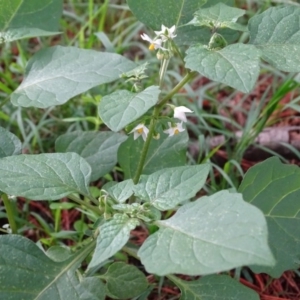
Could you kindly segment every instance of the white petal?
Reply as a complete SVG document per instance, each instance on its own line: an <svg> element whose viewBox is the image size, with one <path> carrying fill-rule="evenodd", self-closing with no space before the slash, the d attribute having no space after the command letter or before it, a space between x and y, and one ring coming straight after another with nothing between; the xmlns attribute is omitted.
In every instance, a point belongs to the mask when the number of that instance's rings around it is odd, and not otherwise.
<svg viewBox="0 0 300 300"><path fill-rule="evenodd" d="M174 111L175 110L178 110L179 111L192 113L193 111L188 108L184 106L178 106L180 107L175 107Z"/></svg>
<svg viewBox="0 0 300 300"><path fill-rule="evenodd" d="M179 132L181 132L185 130L183 127L183 123L182 122L180 123L175 124L177 125L177 130L178 128Z"/></svg>
<svg viewBox="0 0 300 300"><path fill-rule="evenodd" d="M172 35L175 31L176 29L176 27L174 24L169 30L169 31Z"/></svg>
<svg viewBox="0 0 300 300"><path fill-rule="evenodd" d="M153 41L148 35L144 33L144 34L141 35L141 37L142 39L147 41L151 43L153 43Z"/></svg>
<svg viewBox="0 0 300 300"><path fill-rule="evenodd" d="M184 112L178 111L174 111L174 118L176 118L184 122L187 122L187 119Z"/></svg>
<svg viewBox="0 0 300 300"><path fill-rule="evenodd" d="M143 124L143 131L147 136L149 132L149 129L145 126Z"/></svg>
<svg viewBox="0 0 300 300"><path fill-rule="evenodd" d="M140 136L140 132L139 134L136 130L134 133L134 140L135 140Z"/></svg>

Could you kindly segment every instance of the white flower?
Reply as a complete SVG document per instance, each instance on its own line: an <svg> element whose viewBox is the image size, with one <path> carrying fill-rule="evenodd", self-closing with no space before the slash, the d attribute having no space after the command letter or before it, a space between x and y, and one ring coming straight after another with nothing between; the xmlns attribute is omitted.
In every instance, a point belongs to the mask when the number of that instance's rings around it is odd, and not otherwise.
<svg viewBox="0 0 300 300"><path fill-rule="evenodd" d="M158 38L151 39L148 35L144 33L144 34L141 35L141 38L144 40L148 41L150 43L149 50L159 49L166 50L166 49L161 46L163 41L161 41L163 40Z"/></svg>
<svg viewBox="0 0 300 300"><path fill-rule="evenodd" d="M169 129L165 130L164 129L164 133L169 134L167 135L172 136L178 134L179 132L183 132L185 130L182 125L182 121L181 123L176 123L176 126L174 127L172 127L172 125L169 121L168 123Z"/></svg>
<svg viewBox="0 0 300 300"><path fill-rule="evenodd" d="M168 39L172 39L176 37L178 35L174 34L176 27L174 24L171 28L169 28L163 25L161 27L161 31L154 31L157 36L161 38L163 42L167 41Z"/></svg>
<svg viewBox="0 0 300 300"><path fill-rule="evenodd" d="M129 133L134 133L134 140L135 140L140 136L142 136L143 140L146 141L147 136L149 132L148 128L143 124L139 124Z"/></svg>
<svg viewBox="0 0 300 300"><path fill-rule="evenodd" d="M187 119L185 113L192 113L193 111L184 106L178 106L180 107L175 107L174 110L174 118L176 118L184 122L187 122Z"/></svg>

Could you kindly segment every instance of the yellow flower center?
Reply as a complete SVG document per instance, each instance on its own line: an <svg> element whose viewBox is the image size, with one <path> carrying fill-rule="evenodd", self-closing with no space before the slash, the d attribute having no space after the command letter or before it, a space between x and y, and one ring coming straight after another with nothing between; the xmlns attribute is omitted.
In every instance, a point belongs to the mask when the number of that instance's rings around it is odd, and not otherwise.
<svg viewBox="0 0 300 300"><path fill-rule="evenodd" d="M139 128L138 130L137 128L137 132L140 134L144 133L143 132L143 128Z"/></svg>
<svg viewBox="0 0 300 300"><path fill-rule="evenodd" d="M149 50L152 51L155 49L155 46L152 42L149 47Z"/></svg>
<svg viewBox="0 0 300 300"><path fill-rule="evenodd" d="M175 135L179 134L179 130L177 129L175 129L174 132Z"/></svg>

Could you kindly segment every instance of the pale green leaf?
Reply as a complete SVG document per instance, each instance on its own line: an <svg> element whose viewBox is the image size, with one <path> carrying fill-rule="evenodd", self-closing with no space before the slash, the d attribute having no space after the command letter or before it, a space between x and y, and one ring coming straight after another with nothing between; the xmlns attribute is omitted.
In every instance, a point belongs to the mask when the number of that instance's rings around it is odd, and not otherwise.
<svg viewBox="0 0 300 300"><path fill-rule="evenodd" d="M206 275L224 271L241 266L254 264L263 265L274 265L274 259L267 243L267 225L264 217L260 210L244 201L241 194L222 191L210 196L206 196L180 207L175 215L168 220L154 222L161 228L145 241L138 253L141 260L147 271L161 276L168 274L177 273L191 275Z"/></svg>
<svg viewBox="0 0 300 300"><path fill-rule="evenodd" d="M205 276L197 280L191 281L186 281L182 280L177 277L173 276L170 279L180 288L181 292L181 296L180 300L242 300L259 300L259 295L254 291L241 284L237 281L226 275L212 275L208 276Z"/></svg>
<svg viewBox="0 0 300 300"><path fill-rule="evenodd" d="M8 235L4 236L0 236L0 298L7 300L44 300L48 299L63 300L105 300L105 294L103 285L98 279L97 292L96 296L89 280L84 279L81 283L74 273L80 264L90 252L92 249L92 244L74 254L65 261L54 261L47 257L44 252L31 241L23 237L15 235Z"/></svg>
<svg viewBox="0 0 300 300"><path fill-rule="evenodd" d="M126 244L130 237L130 231L140 224L137 219L132 219L125 215L119 214L115 214L112 219L106 222L99 227L99 234L97 238L96 248L93 255L91 262L89 264L88 269L96 267L119 251Z"/></svg>
<svg viewBox="0 0 300 300"><path fill-rule="evenodd" d="M254 45L261 50L263 59L278 69L288 72L300 72L300 24L299 20L300 16L300 7L290 6L286 6L284 7L272 7L261 14L257 15L250 19L249 23L250 39L250 43Z"/></svg>
<svg viewBox="0 0 300 300"><path fill-rule="evenodd" d="M109 266L107 272L103 276L106 282L106 290L110 297L118 299L125 299L132 298L140 294L145 291L148 285L148 282L145 276L137 267L121 262L116 262Z"/></svg>
<svg viewBox="0 0 300 300"><path fill-rule="evenodd" d="M239 190L243 195L244 199L253 205L257 206L264 214L267 220L270 246L277 262L274 268L266 267L253 267L253 271L267 273L274 277L280 277L284 271L299 268L300 238L300 184L300 168L294 165L288 165L282 164L278 158L273 157L249 169L244 178Z"/></svg>
<svg viewBox="0 0 300 300"><path fill-rule="evenodd" d="M84 195L89 195L88 185L90 181L91 167L85 160L75 153L57 153L53 154L21 155L7 157L0 159L0 190L10 195L20 196L29 198L33 200L54 200L59 199L73 193L80 193Z"/></svg>
<svg viewBox="0 0 300 300"><path fill-rule="evenodd" d="M186 159L186 153L188 141L188 136L186 131L185 131L171 137L159 130L160 138L157 140L152 138L146 157L142 174L151 174L154 172L165 168L185 165ZM137 169L144 144L144 140L140 137L136 140L134 140L132 134L120 147L118 153L118 160L125 174L125 178L133 178Z"/></svg>
<svg viewBox="0 0 300 300"><path fill-rule="evenodd" d="M64 246L52 246L47 250L46 255L52 260L56 262L60 262L64 261L68 259L72 256L72 253L68 247Z"/></svg>
<svg viewBox="0 0 300 300"><path fill-rule="evenodd" d="M51 32L35 28L11 28L8 32L4 32L0 33L0 44L10 42L21 39L36 37L56 35L60 34L60 32Z"/></svg>
<svg viewBox="0 0 300 300"><path fill-rule="evenodd" d="M16 155L21 154L22 146L22 145L19 139L13 134L8 131L2 127L0 127L0 158L2 158L8 156Z"/></svg>
<svg viewBox="0 0 300 300"><path fill-rule="evenodd" d="M179 204L195 196L195 195L203 186L207 178L209 167L208 163L203 165L186 166L163 169L150 175L143 175L141 176L138 184L134 186L134 191L135 195L144 201L149 202L155 207L160 210L166 210L175 208Z"/></svg>
<svg viewBox="0 0 300 300"><path fill-rule="evenodd" d="M245 10L228 6L222 3L219 3L215 5L207 8L202 8L196 12L193 20L188 24L192 24L196 26L206 26L210 27L215 30L221 28L227 27L232 29L241 30L246 30L242 26L236 23L239 17L243 16L245 14Z"/></svg>
<svg viewBox="0 0 300 300"><path fill-rule="evenodd" d="M72 132L62 135L56 140L55 144L55 148L57 152L74 152L78 154L86 160L90 165L92 169L91 177L91 181L95 181L109 172L113 169L117 162L117 154L120 144L124 142L127 138L126 136L118 133L89 131L88 132L80 131L75 131L77 132Z"/></svg>
<svg viewBox="0 0 300 300"><path fill-rule="evenodd" d="M175 39L176 44L191 45L200 43L206 45L209 41L212 34L210 28L204 27L196 27L192 25L188 25L184 24L183 26L178 28L177 32L177 36ZM223 36L227 41L229 43L236 41L239 35L239 33L235 31L226 28L224 29L218 29L218 33L223 35ZM200 8L205 8L216 5L216 4L221 2L229 6L234 6L234 0L209 0ZM193 14L197 11L195 10L192 15L190 15L189 19L185 19L186 23L192 20Z"/></svg>
<svg viewBox="0 0 300 300"><path fill-rule="evenodd" d="M73 97L82 93L98 85L111 82L119 78L122 73L132 69L137 65L118 54L108 53L103 53L92 50L79 49L74 47L67 47L55 46L55 47L44 49L39 51L30 59L26 68L26 75L23 81L16 91L11 95L11 100L14 105L26 107L33 106L41 108L46 108L50 106L63 104Z"/></svg>
<svg viewBox="0 0 300 300"><path fill-rule="evenodd" d="M130 179L117 183L115 182L110 182L107 184L103 186L102 190L104 190L115 200L119 203L124 203L133 193L134 182Z"/></svg>
<svg viewBox="0 0 300 300"><path fill-rule="evenodd" d="M0 0L0 36L1 42L8 42L23 38L26 38L36 36L52 35L58 33L59 20L62 13L62 0L33 0L29 1L23 0Z"/></svg>
<svg viewBox="0 0 300 300"><path fill-rule="evenodd" d="M242 92L247 93L252 90L257 80L260 70L259 61L260 52L254 46L237 43L237 44L230 45L220 50L209 49L205 46L199 45L192 46L187 52L187 56L185 57L186 67L201 74L206 77L212 80L226 84Z"/></svg>
<svg viewBox="0 0 300 300"><path fill-rule="evenodd" d="M147 111L157 103L160 92L159 87L155 86L150 86L143 91L139 93L133 93L126 90L120 90L113 93L102 98L98 109L99 115L103 122L112 130L117 132L146 113Z"/></svg>

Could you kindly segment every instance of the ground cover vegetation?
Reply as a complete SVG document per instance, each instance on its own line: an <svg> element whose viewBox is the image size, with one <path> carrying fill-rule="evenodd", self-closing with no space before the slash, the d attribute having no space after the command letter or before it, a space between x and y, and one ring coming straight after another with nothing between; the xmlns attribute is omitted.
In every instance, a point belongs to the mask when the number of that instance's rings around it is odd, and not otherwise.
<svg viewBox="0 0 300 300"><path fill-rule="evenodd" d="M1 51L0 98L0 189L1 193L0 220L0 299L135 299L299 299L299 264L300 242L299 219L299 131L300 7L296 1L169 0L85 1L76 0L12 1L0 0Z"/></svg>

